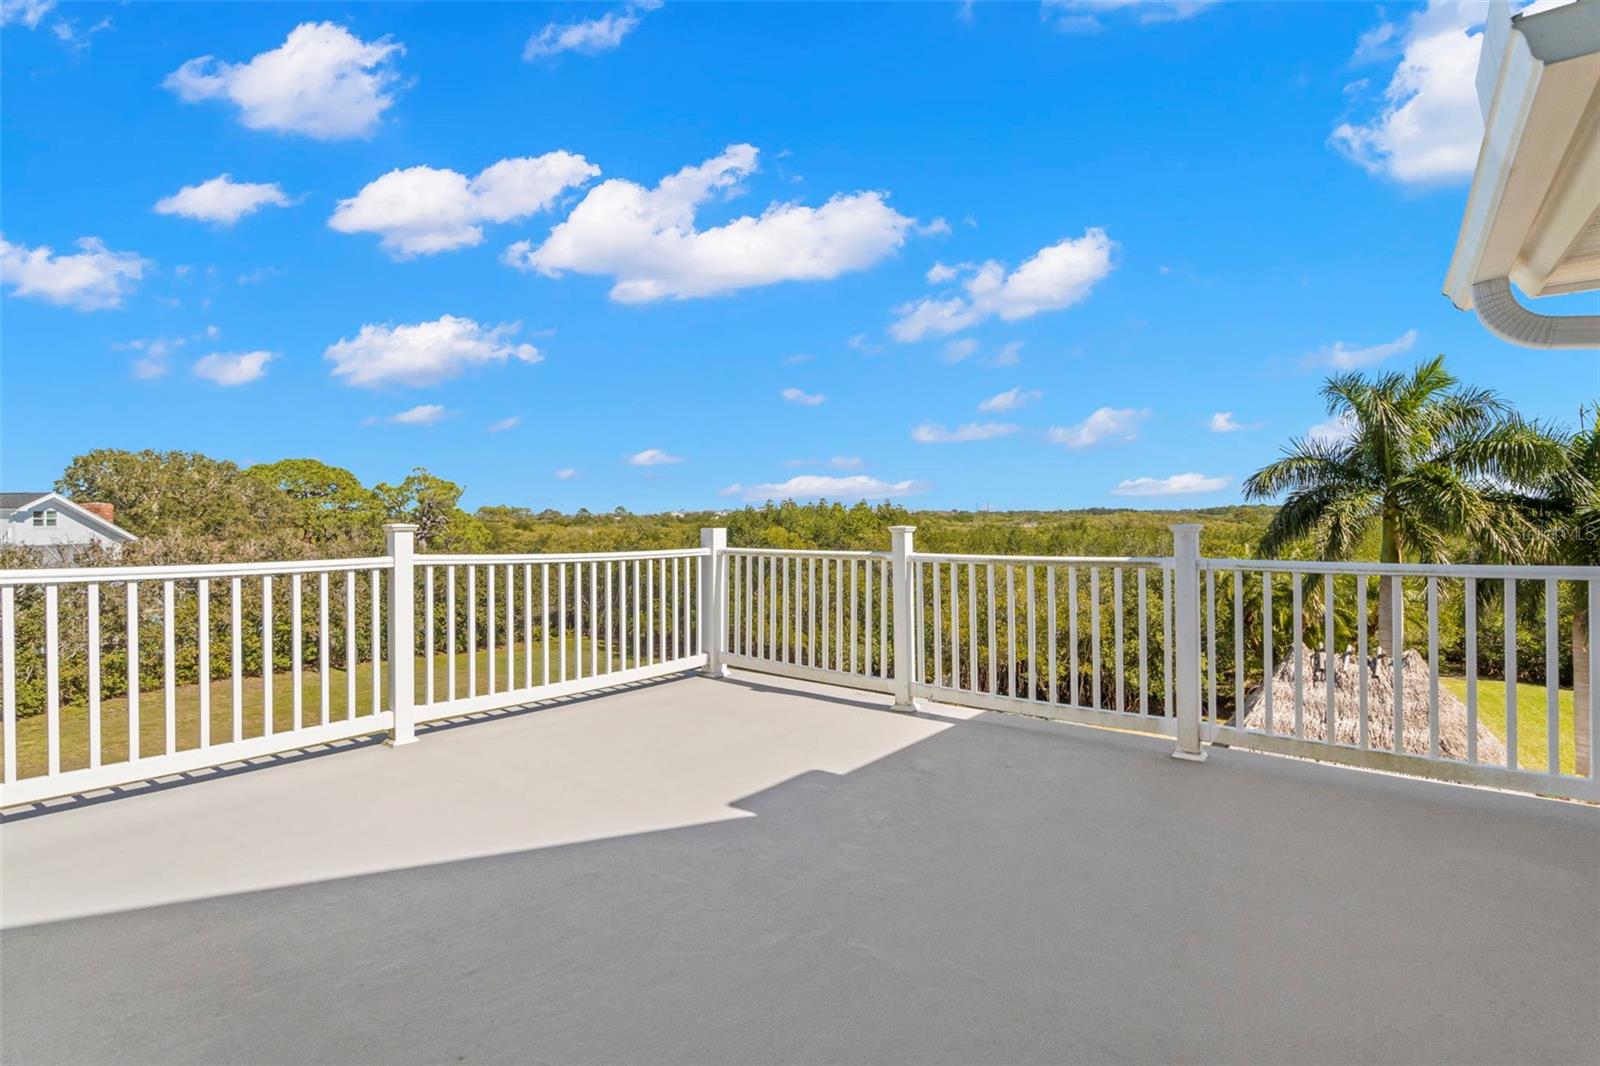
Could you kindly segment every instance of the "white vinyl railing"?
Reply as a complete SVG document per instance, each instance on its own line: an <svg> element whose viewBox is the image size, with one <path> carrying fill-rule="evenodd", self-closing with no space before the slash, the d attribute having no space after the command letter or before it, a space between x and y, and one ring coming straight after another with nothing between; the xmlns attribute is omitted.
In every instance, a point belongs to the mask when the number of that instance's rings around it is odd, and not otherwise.
<svg viewBox="0 0 1600 1066"><path fill-rule="evenodd" d="M395 746L413 742L417 724L698 669L719 677L728 666L892 694L896 710L913 710L919 700L1017 712L1174 737L1176 757L1203 761L1207 743L1573 798L1600 800L1595 762L1573 736L1600 731L1600 693L1562 686L1580 665L1600 673L1600 567L1443 566L1201 558L1198 525L1175 525L1172 556L1089 558L918 553L910 527L893 527L890 552L728 548L724 529L703 529L700 547L658 551L530 555L414 555L412 526L386 526L387 554L377 558L199 566L0 571L0 682L4 713L2 806L36 801L385 732ZM1517 692L1538 685L1538 708Z"/></svg>

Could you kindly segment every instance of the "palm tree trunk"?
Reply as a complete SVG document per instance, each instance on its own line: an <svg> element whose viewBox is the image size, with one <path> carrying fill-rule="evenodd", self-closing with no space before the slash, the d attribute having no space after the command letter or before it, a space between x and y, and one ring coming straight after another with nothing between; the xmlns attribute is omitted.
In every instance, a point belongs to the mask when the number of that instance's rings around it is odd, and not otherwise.
<svg viewBox="0 0 1600 1066"><path fill-rule="evenodd" d="M1403 600L1397 603L1392 590L1393 583L1388 577L1379 578L1378 601L1378 624L1377 643L1381 653L1392 657L1395 652L1392 638L1395 610L1401 611L1403 624ZM1387 508L1382 519L1380 561L1384 563L1398 563L1401 559L1397 524Z"/></svg>
<svg viewBox="0 0 1600 1066"><path fill-rule="evenodd" d="M1592 680L1589 667L1588 611L1581 609L1573 614L1571 633L1573 654L1573 708L1574 712L1575 772L1581 776L1588 776L1592 755L1592 740L1589 704Z"/></svg>

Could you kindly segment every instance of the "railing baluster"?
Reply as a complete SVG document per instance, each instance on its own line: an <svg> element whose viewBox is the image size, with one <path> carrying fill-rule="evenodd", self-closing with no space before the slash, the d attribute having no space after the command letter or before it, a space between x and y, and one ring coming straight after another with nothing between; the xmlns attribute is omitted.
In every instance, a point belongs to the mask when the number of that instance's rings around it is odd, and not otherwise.
<svg viewBox="0 0 1600 1066"><path fill-rule="evenodd" d="M1292 637L1294 706L1293 711L1293 735L1298 738L1304 738L1304 701L1303 690L1305 658L1303 644L1303 581L1296 575L1291 578L1292 598Z"/></svg>
<svg viewBox="0 0 1600 1066"><path fill-rule="evenodd" d="M806 662L811 666L816 667L820 665L817 658L819 626L821 624L817 614L818 589L817 582L817 559L811 556L807 561L807 580L808 588L806 634Z"/></svg>
<svg viewBox="0 0 1600 1066"><path fill-rule="evenodd" d="M1053 705L1059 701L1057 630L1058 626L1056 588L1056 569L1053 565L1046 567L1046 584L1048 681L1047 700Z"/></svg>
<svg viewBox="0 0 1600 1066"><path fill-rule="evenodd" d="M138 642L139 620L139 606L138 583L130 580L125 587L126 607L127 653L128 753L129 761L136 761L141 757L140 712L141 675ZM238 727L236 723L235 731L237 740ZM239 712L236 708L236 720Z"/></svg>
<svg viewBox="0 0 1600 1066"><path fill-rule="evenodd" d="M523 675L525 688L531 688L535 686L533 670L534 641L533 584L533 569L531 563L524 563L523 568L523 596L524 666ZM545 679L541 675L540 684Z"/></svg>
<svg viewBox="0 0 1600 1066"><path fill-rule="evenodd" d="M844 611L845 594L843 590L844 560L842 558L834 560L832 580L834 591L834 618L833 669L842 673L845 669L845 661L844 646L845 642Z"/></svg>
<svg viewBox="0 0 1600 1066"><path fill-rule="evenodd" d="M1272 608L1274 575L1269 571L1262 571L1263 660L1263 729L1269 735L1274 733L1274 647L1275 625Z"/></svg>
<svg viewBox="0 0 1600 1066"><path fill-rule="evenodd" d="M1215 572L1208 569L1205 574L1206 594L1206 642L1205 670L1207 679L1207 719L1214 727L1217 717L1217 674Z"/></svg>
<svg viewBox="0 0 1600 1066"><path fill-rule="evenodd" d="M1100 582L1100 571L1098 567L1090 567L1091 626L1092 636L1092 705L1096 710L1103 709L1102 666L1102 654L1103 633Z"/></svg>
<svg viewBox="0 0 1600 1066"><path fill-rule="evenodd" d="M550 564L542 562L540 583L541 603L541 684L551 684L550 667L550 601L549 588ZM635 570L635 592L637 600L637 564ZM637 630L635 640L635 658L637 661Z"/></svg>
<svg viewBox="0 0 1600 1066"><path fill-rule="evenodd" d="M515 681L516 647L514 566L508 563L504 566L505 598L506 692L515 691L517 687ZM608 597L608 626L610 618ZM609 592L609 568L608 570L608 594Z"/></svg>
<svg viewBox="0 0 1600 1066"><path fill-rule="evenodd" d="M210 699L211 691L209 596L209 581L202 577L197 583L198 638L197 649L199 736L199 747L210 747ZM96 679L91 712L91 765L98 763L98 679ZM91 646L97 643L98 624L91 637Z"/></svg>
<svg viewBox="0 0 1600 1066"><path fill-rule="evenodd" d="M1139 666L1140 715L1149 716L1147 628L1148 605L1147 598L1147 569L1140 566L1137 571L1138 648ZM1235 615L1237 623L1239 616L1236 597ZM1240 698L1236 696L1236 704Z"/></svg>
<svg viewBox="0 0 1600 1066"><path fill-rule="evenodd" d="M671 660L671 631L669 627L670 614L668 573L668 560L662 558L660 571L661 575L661 593L659 602L660 614L661 646L661 658L664 663Z"/></svg>
<svg viewBox="0 0 1600 1066"><path fill-rule="evenodd" d="M243 725L243 702L242 603L243 587L241 578L233 577L230 586L230 600L231 622L230 634L231 652L231 703L232 721L231 740L237 742L242 739ZM131 686L129 691L130 709L130 730L134 714L134 690ZM130 617L132 617L133 597L131 592L129 596ZM130 622L130 654L133 644L133 630ZM136 756L130 747L130 758Z"/></svg>
<svg viewBox="0 0 1600 1066"><path fill-rule="evenodd" d="M1357 574L1357 602L1356 613L1358 648L1358 744L1363 749L1369 748L1369 734L1368 677L1370 670L1368 659L1367 586L1367 574ZM1469 738L1469 750L1475 750L1475 738ZM1469 604L1468 609L1470 618L1473 607ZM1473 682L1469 681L1469 696ZM1473 623L1469 621L1469 634Z"/></svg>
<svg viewBox="0 0 1600 1066"><path fill-rule="evenodd" d="M892 620L892 607L890 597L890 566L888 560L878 560L880 577L879 600L879 649L880 677L886 678L890 677L890 664L888 648L889 632Z"/></svg>
<svg viewBox="0 0 1600 1066"><path fill-rule="evenodd" d="M88 722L89 768L99 768L102 760L102 709L100 587L99 583L90 583L87 587L87 602L86 606L88 666ZM202 661L208 662L207 651L202 650ZM8 751L6 757L9 768L11 756ZM207 601L202 595L202 612Z"/></svg>
<svg viewBox="0 0 1600 1066"><path fill-rule="evenodd" d="M1505 742L1508 768L1517 769L1519 764L1518 740L1517 641L1516 615L1517 587L1515 579L1507 578L1504 583L1504 616L1503 629L1504 651L1505 727Z"/></svg>
<svg viewBox="0 0 1600 1066"><path fill-rule="evenodd" d="M331 718L329 632L329 574L325 571L319 574L318 640L319 700L319 724L327 725ZM430 640L429 652L430 682L429 702L431 702L431 675L432 649ZM431 601L429 619L431 625Z"/></svg>
<svg viewBox="0 0 1600 1066"><path fill-rule="evenodd" d="M613 564L607 560L605 567L605 672L610 673L615 669L614 626L614 609L613 605L614 589Z"/></svg>
<svg viewBox="0 0 1600 1066"><path fill-rule="evenodd" d="M932 683L936 686L943 684L942 592L940 568L937 564L931 564L932 624L934 663L934 673Z"/></svg>
<svg viewBox="0 0 1600 1066"><path fill-rule="evenodd" d="M1035 567L1030 564L1026 568L1027 620L1028 644L1027 662L1028 666L1028 682L1026 698L1030 700L1038 700L1038 688L1037 667L1038 661L1037 640Z"/></svg>
<svg viewBox="0 0 1600 1066"><path fill-rule="evenodd" d="M167 579L163 584L163 683L165 751L168 755L175 754L176 748L175 582ZM55 587L48 588L47 604L53 616ZM53 637L47 637L47 647L54 652L56 642Z"/></svg>
<svg viewBox="0 0 1600 1066"><path fill-rule="evenodd" d="M1006 602L1006 613L1008 649L1007 668L1007 685L1009 697L1017 697L1017 678L1018 660L1016 634L1017 624L1015 566L1008 564L1006 568L1007 581Z"/></svg>
<svg viewBox="0 0 1600 1066"><path fill-rule="evenodd" d="M4 687L2 716L3 714L4 783L12 785L18 778L17 709L16 702L16 637L17 619L14 588L8 585L0 589L0 644L0 682Z"/></svg>
<svg viewBox="0 0 1600 1066"><path fill-rule="evenodd" d="M1474 763L1478 762L1478 729L1477 588L1476 578L1468 577L1464 583L1464 656L1467 726L1467 762ZM1365 693L1363 689L1363 710Z"/></svg>
<svg viewBox="0 0 1600 1066"><path fill-rule="evenodd" d="M425 656L424 678L425 690L424 704L431 706L435 701L435 652L436 648L435 631L435 566L424 566L424 634Z"/></svg>
<svg viewBox="0 0 1600 1066"><path fill-rule="evenodd" d="M477 635L476 612L477 599L476 578L477 567L469 564L466 568L467 581L466 594L466 607L467 629L466 640L467 692L468 698L477 696Z"/></svg>
<svg viewBox="0 0 1600 1066"><path fill-rule="evenodd" d="M487 693L491 695L497 691L496 636L496 567L491 564L484 567L485 587L486 655Z"/></svg>
<svg viewBox="0 0 1600 1066"><path fill-rule="evenodd" d="M1123 597L1124 567L1113 567L1114 647L1116 657L1115 666L1115 710L1119 712L1127 711L1125 687L1124 620ZM1215 704L1213 698L1211 719L1215 719Z"/></svg>
<svg viewBox="0 0 1600 1066"><path fill-rule="evenodd" d="M976 692L980 690L980 678L981 662L979 652L979 622L976 573L975 564L969 562L966 567L968 618L968 649L969 691Z"/></svg>
<svg viewBox="0 0 1600 1066"><path fill-rule="evenodd" d="M291 694L292 716L292 729L297 730L303 728L302 673L302 575L296 573L291 576L291 667L292 689Z"/></svg>
<svg viewBox="0 0 1600 1066"><path fill-rule="evenodd" d="M346 699L345 718L350 721L356 716L357 690L357 666L359 651L356 592L356 574L353 569L345 571L345 629ZM454 612L454 568L448 571L450 580L452 651L450 680L451 698L455 698L454 681L453 638Z"/></svg>
<svg viewBox="0 0 1600 1066"><path fill-rule="evenodd" d="M52 584L45 586L45 617L47 764L47 774L53 776L60 773L60 730L61 726L59 672L59 616L58 587ZM170 628L169 624L167 667L169 680L171 675ZM171 742L169 725L169 751Z"/></svg>
<svg viewBox="0 0 1600 1066"><path fill-rule="evenodd" d="M457 699L459 695L457 684L457 650L456 567L452 565L446 567L446 630L447 652L445 664L446 670L447 702Z"/></svg>
<svg viewBox="0 0 1600 1066"><path fill-rule="evenodd" d="M959 565L951 561L949 565L950 609L950 637L951 687L959 690L961 686L961 653L960 622Z"/></svg>
<svg viewBox="0 0 1600 1066"><path fill-rule="evenodd" d="M1404 726L1403 695L1404 679L1403 580L1399 574L1391 577L1391 617L1393 745L1393 750L1397 753L1403 752Z"/></svg>
<svg viewBox="0 0 1600 1066"><path fill-rule="evenodd" d="M371 709L373 715L380 714L382 707L383 689L381 664L383 656L382 641L383 628L381 621L381 571L374 569L370 571L370 602L372 678Z"/></svg>
<svg viewBox="0 0 1600 1066"><path fill-rule="evenodd" d="M1335 589L1333 575L1330 571L1324 575L1324 635L1325 707L1325 741L1330 744L1338 742L1337 727L1336 677L1334 665L1336 625L1335 616ZM1437 672L1435 668L1435 685L1437 681Z"/></svg>
<svg viewBox="0 0 1600 1066"><path fill-rule="evenodd" d="M1429 576L1426 583L1428 622L1429 698L1429 738L1428 757L1435 759L1439 758L1439 649L1438 626L1438 598L1437 577ZM1332 688L1331 682L1329 688L1331 698Z"/></svg>
<svg viewBox="0 0 1600 1066"><path fill-rule="evenodd" d="M1232 721L1233 726L1242 726L1247 676L1246 655L1244 645L1244 607L1245 599L1244 572L1242 568L1233 570L1233 624L1234 662L1234 706Z"/></svg>
<svg viewBox="0 0 1600 1066"><path fill-rule="evenodd" d="M988 676L988 690L991 695L998 695L998 671L996 667L996 658L998 650L997 629L997 602L994 563L986 563L986 598L987 642L985 651Z"/></svg>
<svg viewBox="0 0 1600 1066"><path fill-rule="evenodd" d="M1079 655L1079 599L1076 567L1068 567L1069 673L1068 705L1081 706L1079 695L1080 690L1079 677L1080 672Z"/></svg>
<svg viewBox="0 0 1600 1066"><path fill-rule="evenodd" d="M273 710L273 643L272 620L272 579L269 575L262 578L262 682L263 704L263 736L270 736L276 731Z"/></svg>
<svg viewBox="0 0 1600 1066"><path fill-rule="evenodd" d="M1547 578L1545 584L1545 630L1546 658L1545 662L1548 772L1553 775L1561 774L1559 754L1559 675L1558 584L1555 578Z"/></svg>

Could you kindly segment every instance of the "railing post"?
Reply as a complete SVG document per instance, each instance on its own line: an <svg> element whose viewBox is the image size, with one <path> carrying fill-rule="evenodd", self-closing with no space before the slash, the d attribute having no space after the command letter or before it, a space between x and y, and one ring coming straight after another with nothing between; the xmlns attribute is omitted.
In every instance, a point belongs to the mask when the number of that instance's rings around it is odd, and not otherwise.
<svg viewBox="0 0 1600 1066"><path fill-rule="evenodd" d="M892 541L891 589L893 650L893 710L905 713L916 713L912 695L914 654L913 647L913 611L910 574L910 556L913 551L914 526L891 526L890 530Z"/></svg>
<svg viewBox="0 0 1600 1066"><path fill-rule="evenodd" d="M414 681L415 650L414 617L414 539L417 526L413 524L385 524L386 550L392 561L388 579L387 647L389 656L386 691L388 705L392 715L392 726L387 745L397 747L415 742ZM379 650L375 640L373 650L374 658L378 658Z"/></svg>
<svg viewBox="0 0 1600 1066"><path fill-rule="evenodd" d="M700 587L703 650L707 658L702 672L704 676L719 678L726 675L722 660L727 634L728 573L726 550L727 546L727 530L723 526L701 529L701 546L709 552L701 558Z"/></svg>
<svg viewBox="0 0 1600 1066"><path fill-rule="evenodd" d="M1206 754L1201 745L1199 572L1199 524L1185 523L1170 526L1173 537L1175 678L1170 680L1174 685L1177 744L1172 757L1196 762L1205 761Z"/></svg>

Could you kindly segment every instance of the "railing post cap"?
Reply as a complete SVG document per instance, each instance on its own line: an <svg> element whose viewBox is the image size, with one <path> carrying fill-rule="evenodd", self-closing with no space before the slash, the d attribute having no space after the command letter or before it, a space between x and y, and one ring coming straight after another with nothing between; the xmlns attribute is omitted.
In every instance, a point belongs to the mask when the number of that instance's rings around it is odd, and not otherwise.
<svg viewBox="0 0 1600 1066"><path fill-rule="evenodd" d="M1170 530L1175 533L1181 532L1196 531L1202 528L1202 523L1176 523L1168 525Z"/></svg>
<svg viewBox="0 0 1600 1066"><path fill-rule="evenodd" d="M910 525L896 525L888 527L891 533L906 532L913 532L917 527Z"/></svg>
<svg viewBox="0 0 1600 1066"><path fill-rule="evenodd" d="M381 527L384 532L415 532L421 527L414 523L386 523Z"/></svg>

